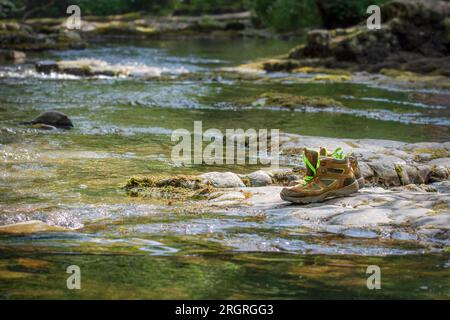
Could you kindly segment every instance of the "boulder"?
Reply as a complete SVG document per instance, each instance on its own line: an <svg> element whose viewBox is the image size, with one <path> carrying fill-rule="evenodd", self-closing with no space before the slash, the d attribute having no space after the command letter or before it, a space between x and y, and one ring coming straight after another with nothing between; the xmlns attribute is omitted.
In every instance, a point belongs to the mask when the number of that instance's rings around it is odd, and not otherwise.
<svg viewBox="0 0 450 320"><path fill-rule="evenodd" d="M231 172L210 172L201 175L199 179L202 179L202 183L209 183L217 188L232 188L245 187L243 181L235 174Z"/></svg>
<svg viewBox="0 0 450 320"><path fill-rule="evenodd" d="M267 186L272 184L272 179L269 174L265 172L260 170L252 173L247 176L251 183L251 186L258 187Z"/></svg>
<svg viewBox="0 0 450 320"><path fill-rule="evenodd" d="M73 127L73 124L69 117L63 113L56 111L47 111L42 113L37 117L33 120L28 122L22 122L19 124L26 125L40 125L51 126L57 128L65 129L69 129Z"/></svg>

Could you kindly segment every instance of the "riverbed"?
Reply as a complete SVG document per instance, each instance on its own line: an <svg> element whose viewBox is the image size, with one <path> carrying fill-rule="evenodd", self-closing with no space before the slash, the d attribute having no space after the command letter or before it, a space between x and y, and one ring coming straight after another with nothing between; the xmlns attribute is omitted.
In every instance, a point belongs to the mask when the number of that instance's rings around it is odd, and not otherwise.
<svg viewBox="0 0 450 320"><path fill-rule="evenodd" d="M448 105L433 102L435 96L450 98L450 92L437 88L402 88L357 81L339 82L319 81L315 82L275 81L286 74L263 75L268 79L219 76L217 71L238 66L253 60L285 53L299 41L245 39L156 40L125 42L100 42L85 50L55 51L30 54L27 65L0 65L0 225L36 220L62 228L66 231L0 236L0 299L136 298L166 299L379 298L449 298L450 286L448 281L449 253L444 251L434 252L415 242L400 239L378 240L361 234L344 236L315 231L280 220L269 221L244 211L218 212L173 206L166 201L130 198L122 188L129 177L139 174L198 174L211 171L253 172L261 166L255 165L215 166L197 165L178 167L171 162L171 131L182 128L192 131L194 121L203 121L203 129L216 128L224 132L228 128L279 129L284 132L312 136L384 139L412 142L450 142L450 114ZM42 60L68 60L93 58L138 69L152 68L157 74L149 80L124 77L99 77L87 78L61 74L44 75L34 71L34 62ZM342 103L343 107L294 111L276 108L261 108L254 105L242 106L239 99L268 92L330 98ZM19 121L29 120L48 108L65 112L74 121L75 129L68 131L46 131L17 125ZM367 290L366 271L368 265L379 265L383 271L382 290ZM68 290L66 286L66 267L77 264L82 270L82 290Z"/></svg>

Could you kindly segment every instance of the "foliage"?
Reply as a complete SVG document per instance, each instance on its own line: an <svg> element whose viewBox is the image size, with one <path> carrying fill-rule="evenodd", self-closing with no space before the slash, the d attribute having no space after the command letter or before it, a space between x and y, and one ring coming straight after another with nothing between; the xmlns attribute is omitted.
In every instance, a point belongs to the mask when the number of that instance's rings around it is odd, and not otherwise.
<svg viewBox="0 0 450 320"><path fill-rule="evenodd" d="M143 11L149 14L154 15L167 15L172 13L176 9L179 4L180 0L134 0L135 4L134 5L134 11Z"/></svg>
<svg viewBox="0 0 450 320"><path fill-rule="evenodd" d="M180 0L179 4L176 11L177 14L197 15L214 14L219 14L229 12L235 12L247 10L249 8L249 4L251 0Z"/></svg>
<svg viewBox="0 0 450 320"><path fill-rule="evenodd" d="M8 17L19 11L23 9L23 5L24 5L22 1L8 0L0 0L0 18Z"/></svg>
<svg viewBox="0 0 450 320"><path fill-rule="evenodd" d="M321 19L316 5L314 0L253 0L253 9L264 26L272 27L279 31L285 31L314 26L316 27L321 25Z"/></svg>
<svg viewBox="0 0 450 320"><path fill-rule="evenodd" d="M72 4L80 6L83 15L110 15L141 11L153 15L167 15L172 14L201 16L211 14L217 14L247 10L253 10L256 15L255 23L265 27L271 27L278 31L286 31L309 27L319 27L323 25L330 28L350 26L360 22L367 16L366 10L369 5L383 3L388 0L94 0L0 0L0 17L24 18L33 17L50 17L65 16L67 7Z"/></svg>
<svg viewBox="0 0 450 320"><path fill-rule="evenodd" d="M366 11L369 6L375 4L381 4L387 2L387 0L316 0L316 2L323 20L325 28L347 27L354 25L364 20L367 16Z"/></svg>

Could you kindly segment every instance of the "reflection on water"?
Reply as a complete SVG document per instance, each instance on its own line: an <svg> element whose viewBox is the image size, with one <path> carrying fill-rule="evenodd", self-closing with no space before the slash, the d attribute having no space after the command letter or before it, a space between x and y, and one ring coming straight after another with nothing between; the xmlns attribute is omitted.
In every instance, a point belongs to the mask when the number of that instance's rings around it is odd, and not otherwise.
<svg viewBox="0 0 450 320"><path fill-rule="evenodd" d="M210 171L250 172L255 166L212 167L200 166L175 168L170 161L171 131L178 128L192 129L194 121L203 121L203 129L250 128L278 128L285 132L335 137L392 139L408 141L449 141L449 106L427 101L434 93L423 93L419 102L410 91L376 87L358 83L284 83L219 78L212 80L177 78L187 72L208 74L222 67L232 67L256 58L284 53L295 44L276 40L190 40L186 41L159 41L99 44L88 50L31 54L31 62L43 59L100 58L110 63L142 68L157 68L164 79L97 78L87 79L66 75L45 76L32 71L32 65L0 66L0 225L36 219L73 230L61 233L0 237L0 298L327 298L448 298L449 285L442 280L448 272L449 253L431 254L429 248L409 241L413 239L406 233L381 241L372 233L348 229L344 237L299 226L287 217L256 218L247 212L204 212L202 208L169 206L167 201L148 201L128 198L120 188L131 174L173 173L194 174ZM289 94L332 98L343 103L345 108L292 112L278 109L247 108L236 105L238 98L256 96L273 91ZM72 131L42 131L16 125L48 109L58 109L68 114L76 125ZM372 264L381 265L383 272L383 290L371 293L365 286L365 268ZM80 265L83 273L83 291L72 292L65 289L65 268L72 264ZM440 97L450 94L438 90Z"/></svg>

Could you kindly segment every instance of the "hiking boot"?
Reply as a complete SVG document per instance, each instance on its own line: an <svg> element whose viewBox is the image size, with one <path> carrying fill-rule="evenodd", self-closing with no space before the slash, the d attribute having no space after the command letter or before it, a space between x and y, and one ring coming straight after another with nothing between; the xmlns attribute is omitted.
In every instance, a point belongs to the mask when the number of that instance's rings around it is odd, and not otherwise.
<svg viewBox="0 0 450 320"><path fill-rule="evenodd" d="M349 157L342 159L337 159L329 157L320 158L318 151L305 149L303 157L307 170L305 179L303 183L293 187L283 189L280 195L283 200L291 202L304 204L308 203L319 202L329 198L346 196L359 191L358 183L351 168Z"/></svg>
<svg viewBox="0 0 450 320"><path fill-rule="evenodd" d="M358 182L359 188L360 189L364 188L365 184L358 162L357 157L353 155L349 155L349 161L355 177ZM333 153L329 153L326 148L321 147L320 150L320 156L337 158L338 159L343 159L345 156L342 148L337 148Z"/></svg>

